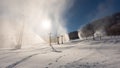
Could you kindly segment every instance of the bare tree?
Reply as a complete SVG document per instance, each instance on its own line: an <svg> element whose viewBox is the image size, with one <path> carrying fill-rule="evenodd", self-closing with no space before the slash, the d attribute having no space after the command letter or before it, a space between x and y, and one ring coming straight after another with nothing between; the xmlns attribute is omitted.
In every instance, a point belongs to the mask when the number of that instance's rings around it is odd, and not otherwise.
<svg viewBox="0 0 120 68"><path fill-rule="evenodd" d="M89 35L91 36L92 35L94 41L95 39L94 32L95 34L94 26L92 24L88 24Z"/></svg>
<svg viewBox="0 0 120 68"><path fill-rule="evenodd" d="M92 24L88 24L84 26L81 30L82 36L86 38L87 40L87 36L88 37L92 36L93 38L93 40L95 40L94 33L95 33L94 26Z"/></svg>

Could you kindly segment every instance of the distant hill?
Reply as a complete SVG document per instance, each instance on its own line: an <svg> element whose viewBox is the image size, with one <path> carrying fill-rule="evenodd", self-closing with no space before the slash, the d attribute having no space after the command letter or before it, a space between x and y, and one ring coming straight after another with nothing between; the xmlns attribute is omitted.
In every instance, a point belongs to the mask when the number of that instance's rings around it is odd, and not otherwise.
<svg viewBox="0 0 120 68"><path fill-rule="evenodd" d="M118 13L116 13L110 16L107 16L103 18L99 19L87 24L84 26L80 28L79 33L80 31L80 36L83 37L87 37L100 34L101 35L105 35L109 36L114 35L120 35L120 12Z"/></svg>

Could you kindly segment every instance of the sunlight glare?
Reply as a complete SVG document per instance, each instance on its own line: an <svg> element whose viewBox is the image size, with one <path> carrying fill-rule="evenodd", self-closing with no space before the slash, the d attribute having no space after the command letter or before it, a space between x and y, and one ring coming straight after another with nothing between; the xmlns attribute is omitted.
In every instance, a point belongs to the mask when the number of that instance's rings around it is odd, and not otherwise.
<svg viewBox="0 0 120 68"><path fill-rule="evenodd" d="M42 28L46 30L50 29L51 27L51 21L49 20L44 20L42 23Z"/></svg>

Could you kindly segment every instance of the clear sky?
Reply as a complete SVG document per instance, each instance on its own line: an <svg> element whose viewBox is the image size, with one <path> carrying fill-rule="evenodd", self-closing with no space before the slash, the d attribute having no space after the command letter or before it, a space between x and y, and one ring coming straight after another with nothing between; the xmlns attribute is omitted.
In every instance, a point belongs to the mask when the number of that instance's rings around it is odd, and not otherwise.
<svg viewBox="0 0 120 68"><path fill-rule="evenodd" d="M68 11L67 13L66 11L65 17L67 20L67 24L68 22L67 26L68 32L74 31L79 29L81 27L79 26L85 25L85 24L95 20L103 17L108 16L116 12L120 12L120 0L74 0L74 4L73 5Z"/></svg>

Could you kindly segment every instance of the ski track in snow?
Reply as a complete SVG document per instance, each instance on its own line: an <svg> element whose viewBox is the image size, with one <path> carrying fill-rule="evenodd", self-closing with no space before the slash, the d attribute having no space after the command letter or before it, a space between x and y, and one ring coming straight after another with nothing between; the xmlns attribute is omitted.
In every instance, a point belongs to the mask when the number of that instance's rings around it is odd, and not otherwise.
<svg viewBox="0 0 120 68"><path fill-rule="evenodd" d="M37 55L40 54L47 54L49 52L42 52L40 53L35 53L28 56L12 64L7 66L6 68L13 68L19 64L25 61L26 61L32 57ZM23 51L26 52L31 52L35 50L36 52L36 50L40 50L43 49L41 50L46 49L48 48L42 48L40 49L35 49L31 51ZM23 52L18 52L21 53ZM14 53L14 52L13 51L13 53ZM15 51L15 53L16 53L16 52Z"/></svg>
<svg viewBox="0 0 120 68"><path fill-rule="evenodd" d="M55 59L57 60L54 62L58 62L63 56L61 56Z"/></svg>
<svg viewBox="0 0 120 68"><path fill-rule="evenodd" d="M21 60L14 63L6 67L7 68L13 68L17 65L23 62L36 55L39 55L37 54L33 54L31 55L26 57L22 59Z"/></svg>
<svg viewBox="0 0 120 68"><path fill-rule="evenodd" d="M61 58L65 56L65 55L61 56L58 56L60 57L56 58L54 62L49 63L47 67L44 68L49 68L49 66L53 65L53 64L58 62Z"/></svg>
<svg viewBox="0 0 120 68"><path fill-rule="evenodd" d="M45 54L49 53L49 51L45 51L45 49L48 49L48 47L46 48L42 48L29 50L24 51L20 50L21 51L14 50L10 50L10 52L5 52L5 54L3 50L3 53L0 54L0 56L4 56L2 57L0 57L0 59L3 59L1 60L14 56L12 55L23 54L28 52L31 53L29 52L34 52L33 54L30 55L18 61L16 61L16 62L5 67L6 68L13 68L19 64L25 61L26 61L32 57L39 54ZM35 53L34 51L36 51ZM8 49L8 51L9 51L9 50ZM43 52L40 52L41 51ZM7 55L7 56L6 57L6 55ZM0 66L0 68L1 68L1 67Z"/></svg>
<svg viewBox="0 0 120 68"><path fill-rule="evenodd" d="M75 66L73 65L72 67L71 65L69 66L66 65L72 64L76 62L78 62L88 58L89 57L95 54L95 52L92 53L86 56L81 58L78 60L71 62L73 63L68 63L64 65L60 65L59 68L90 68L89 64L88 66L89 63L87 62L78 66L77 65ZM95 64L92 66L97 66ZM98 64L98 63L97 62L97 64Z"/></svg>
<svg viewBox="0 0 120 68"><path fill-rule="evenodd" d="M48 49L46 48L38 48L40 49L35 49L28 51L30 50L25 51L21 51L11 50L12 52L1 53L0 55L1 55L4 57L0 57L0 59L4 59L9 57L20 53L31 52L41 50ZM42 52L44 53L40 53L43 54L47 52ZM8 55L6 56L3 55Z"/></svg>

